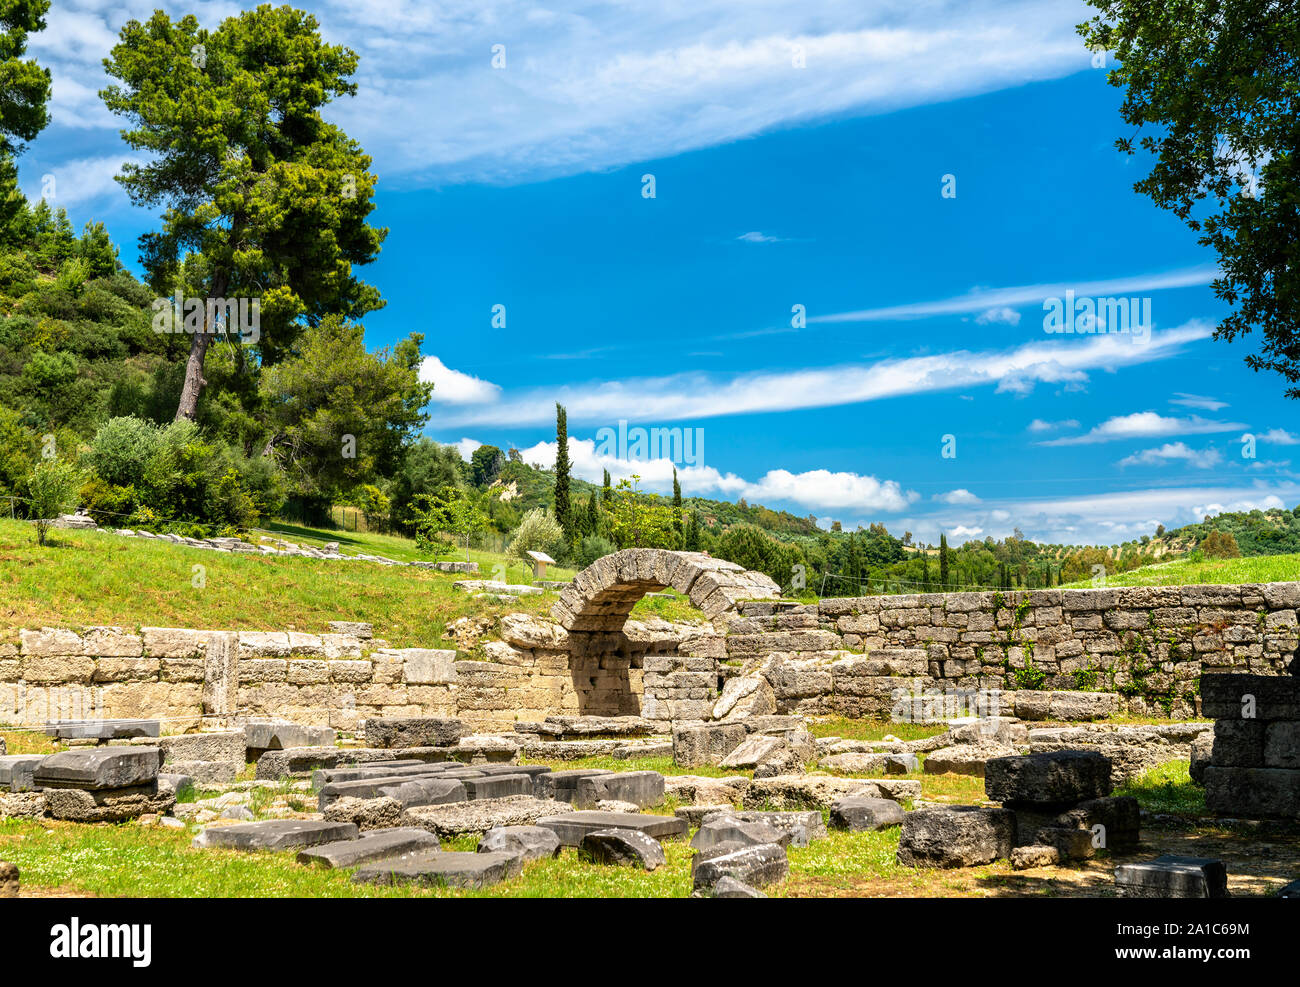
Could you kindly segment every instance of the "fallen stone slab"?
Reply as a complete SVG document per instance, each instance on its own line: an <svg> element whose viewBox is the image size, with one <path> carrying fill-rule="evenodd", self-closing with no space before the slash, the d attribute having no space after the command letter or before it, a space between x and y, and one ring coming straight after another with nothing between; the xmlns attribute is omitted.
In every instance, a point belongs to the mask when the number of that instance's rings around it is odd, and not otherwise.
<svg viewBox="0 0 1300 987"><path fill-rule="evenodd" d="M381 718L367 719L362 723L366 742L369 746L386 749L426 746L438 747L455 745L466 735L466 728L462 720L455 718L431 717L412 717L408 718Z"/></svg>
<svg viewBox="0 0 1300 987"><path fill-rule="evenodd" d="M644 808L656 805L663 801L665 789L663 774L652 771L640 771L589 776L578 779L575 786L573 803L576 809L590 808L602 801L619 801L631 803L640 808Z"/></svg>
<svg viewBox="0 0 1300 987"><path fill-rule="evenodd" d="M920 771L921 765L917 755L908 753L844 753L825 757L819 762L819 766L826 770L844 774L905 774Z"/></svg>
<svg viewBox="0 0 1300 987"><path fill-rule="evenodd" d="M712 804L679 806L673 811L676 817L685 821L690 828L697 828L702 825L706 817L735 811L735 806L730 803Z"/></svg>
<svg viewBox="0 0 1300 987"><path fill-rule="evenodd" d="M674 728L672 736L674 762L683 767L694 767L718 764L744 742L748 734L747 728L740 722L733 722L698 726Z"/></svg>
<svg viewBox="0 0 1300 987"><path fill-rule="evenodd" d="M252 852L296 849L356 839L359 834L357 827L350 823L324 821L283 819L243 823L227 826L206 828L193 839L192 846L196 848L218 848Z"/></svg>
<svg viewBox="0 0 1300 987"><path fill-rule="evenodd" d="M750 885L730 876L723 876L717 881L708 897L721 898L767 898L765 894Z"/></svg>
<svg viewBox="0 0 1300 987"><path fill-rule="evenodd" d="M555 832L562 846L578 847L588 833L604 829L634 829L660 840L683 836L687 833L686 823L679 818L645 814L617 813L587 810L581 810L550 815L536 820L536 824L550 829Z"/></svg>
<svg viewBox="0 0 1300 987"><path fill-rule="evenodd" d="M65 821L89 823L100 822L117 822L136 818L146 814L162 814L171 810L176 801L176 791L160 789L155 778L147 784L112 789L46 788L41 792L45 799L45 812L52 817Z"/></svg>
<svg viewBox="0 0 1300 987"><path fill-rule="evenodd" d="M298 853L297 861L302 864L331 869L357 866L401 856L405 854L436 851L441 848L437 836L423 829L409 828L394 828L373 831L358 838L306 848Z"/></svg>
<svg viewBox="0 0 1300 987"><path fill-rule="evenodd" d="M368 748L342 748L331 745L266 751L256 758L256 779L274 781L286 777L306 777L320 769L333 769L371 764L387 764L396 761L423 760L438 762L449 760L448 748L420 748L397 750L388 750ZM420 752L427 753L428 757L416 757Z"/></svg>
<svg viewBox="0 0 1300 987"><path fill-rule="evenodd" d="M329 726L307 725L283 721L250 723L245 725L244 732L248 760L253 761L268 751L287 750L294 748L331 747L335 744L337 737L335 730Z"/></svg>
<svg viewBox="0 0 1300 987"><path fill-rule="evenodd" d="M477 778L462 778L459 782L463 785L469 799L474 800L498 798L513 796L533 796L534 792L533 778L525 774L509 774L505 775L489 775Z"/></svg>
<svg viewBox="0 0 1300 987"><path fill-rule="evenodd" d="M881 792L874 780L849 779L831 775L810 774L804 775L790 774L755 780L743 791L742 802L746 808L756 808L767 805L780 809L817 809L828 808L840 798L855 795L881 797ZM917 787L919 795L919 782L912 782Z"/></svg>
<svg viewBox="0 0 1300 987"><path fill-rule="evenodd" d="M361 832L400 828L406 807L395 798L381 797L364 799L351 797L343 797L330 804L324 811L323 816L326 821L348 823L355 825Z"/></svg>
<svg viewBox="0 0 1300 987"><path fill-rule="evenodd" d="M1095 856L1097 847L1094 843L1093 835L1087 830L1074 828L1049 826L1037 829L1032 845L1049 846L1058 851L1059 859L1064 861L1089 859Z"/></svg>
<svg viewBox="0 0 1300 987"><path fill-rule="evenodd" d="M393 798L407 806L440 804L465 801L469 797L465 782L454 778L446 778L435 774L422 776L393 776L363 779L327 784L318 792L318 811L324 812L333 802L345 797L365 799L376 798Z"/></svg>
<svg viewBox="0 0 1300 987"><path fill-rule="evenodd" d="M588 832L583 838L579 848L579 855L594 863L637 867L651 872L666 863L666 856L659 841L639 830L616 828L609 828Z"/></svg>
<svg viewBox="0 0 1300 987"><path fill-rule="evenodd" d="M1137 799L1131 796L1111 796L1104 798L1088 800L1057 815L1050 825L1057 827L1072 827L1088 831L1096 848L1109 850L1113 852L1125 852L1137 847L1140 840L1140 827L1141 811Z"/></svg>
<svg viewBox="0 0 1300 987"><path fill-rule="evenodd" d="M552 829L539 826L502 826L489 830L480 840L477 847L477 853L496 852L521 856L525 861L555 856L560 850L560 840Z"/></svg>
<svg viewBox="0 0 1300 987"><path fill-rule="evenodd" d="M612 774L608 769L572 769L550 772L538 780L538 784L543 786L544 794L538 797L547 797L571 803L575 800L578 782L584 778Z"/></svg>
<svg viewBox="0 0 1300 987"><path fill-rule="evenodd" d="M82 739L108 740L141 737L156 738L160 736L160 721L145 719L107 719L103 720L83 720L53 721L47 724L45 729L48 736L63 740Z"/></svg>
<svg viewBox="0 0 1300 987"><path fill-rule="evenodd" d="M431 763L415 760L397 760L389 762L380 762L352 765L347 767L319 769L312 772L311 786L314 791L320 791L326 784L367 779L375 776L392 777L432 774L450 767L458 762Z"/></svg>
<svg viewBox="0 0 1300 987"><path fill-rule="evenodd" d="M157 747L132 747L123 746L67 751L45 757L32 773L35 785L44 788L77 788L85 790L105 790L118 789L154 783L158 774L161 754Z"/></svg>
<svg viewBox="0 0 1300 987"><path fill-rule="evenodd" d="M1148 862L1121 864L1115 869L1115 884L1118 896L1126 898L1228 898L1226 866L1222 860L1171 855L1164 855Z"/></svg>
<svg viewBox="0 0 1300 987"><path fill-rule="evenodd" d="M878 798L848 797L837 801L832 805L829 824L831 828L854 832L865 832L876 831L901 825L906 814L899 804L891 800Z"/></svg>
<svg viewBox="0 0 1300 987"><path fill-rule="evenodd" d="M806 847L813 841L827 836L828 832L821 812L816 810L746 810L733 810L728 814L743 822L766 825L788 835L788 844L797 847ZM784 845L785 841L779 841Z"/></svg>
<svg viewBox="0 0 1300 987"><path fill-rule="evenodd" d="M721 777L709 777L689 775L667 775L665 779L665 795L675 796L679 801L700 804L730 804L739 802L752 782L751 778L745 775L729 775Z"/></svg>
<svg viewBox="0 0 1300 987"><path fill-rule="evenodd" d="M46 755L8 755L0 757L0 791L23 792L35 789L34 771Z"/></svg>
<svg viewBox="0 0 1300 987"><path fill-rule="evenodd" d="M566 803L527 796L514 796L505 798L474 800L459 803L413 807L403 812L402 825L422 827L444 838L465 834L482 834L497 827L510 826L541 825L541 819L566 812L570 808Z"/></svg>
<svg viewBox="0 0 1300 987"><path fill-rule="evenodd" d="M1009 862L1012 870L1023 870L1033 868L1052 866L1059 864L1062 858L1057 848L1049 845L1031 845L1014 847L1009 856Z"/></svg>
<svg viewBox="0 0 1300 987"><path fill-rule="evenodd" d="M710 855L708 851L698 856L693 865L693 887L696 892L711 893L722 878L730 877L749 885L759 887L766 886L785 879L789 872L789 862L784 848L774 844L761 845L729 849L716 855Z"/></svg>
<svg viewBox="0 0 1300 987"><path fill-rule="evenodd" d="M169 773L187 775L197 783L215 786L233 784L246 766L242 759L238 761L166 761L163 766Z"/></svg>
<svg viewBox="0 0 1300 987"><path fill-rule="evenodd" d="M401 884L406 883L479 889L496 884L518 875L522 868L523 857L511 854L490 852L481 853L440 851L441 852L408 855L395 859L366 865L358 869L352 878L355 883Z"/></svg>
<svg viewBox="0 0 1300 987"><path fill-rule="evenodd" d="M896 858L900 866L949 868L973 866L1008 857L1014 846L1015 828L1015 814L1009 809L966 806L920 808L906 814L902 826Z"/></svg>
<svg viewBox="0 0 1300 987"><path fill-rule="evenodd" d="M985 791L991 800L1008 804L1063 805L1108 796L1111 791L1111 761L1095 751L1067 751L995 758L987 763L985 775Z"/></svg>
<svg viewBox="0 0 1300 987"><path fill-rule="evenodd" d="M924 764L924 773L929 774L956 774L977 777L985 777L987 763L994 758L1006 757L1015 753L1014 748L993 744L959 744L931 751L927 754Z"/></svg>
<svg viewBox="0 0 1300 987"><path fill-rule="evenodd" d="M158 738L155 745L161 750L164 764L180 761L238 762L242 765L245 761L247 745L243 728L235 730L209 731L191 734L172 735ZM144 744L149 741L135 741Z"/></svg>
<svg viewBox="0 0 1300 987"><path fill-rule="evenodd" d="M703 821L694 837L690 840L690 846L697 850L704 850L726 843L734 843L747 846L767 844L788 845L791 839L791 833L763 822L739 820L734 814L724 812L711 816Z"/></svg>

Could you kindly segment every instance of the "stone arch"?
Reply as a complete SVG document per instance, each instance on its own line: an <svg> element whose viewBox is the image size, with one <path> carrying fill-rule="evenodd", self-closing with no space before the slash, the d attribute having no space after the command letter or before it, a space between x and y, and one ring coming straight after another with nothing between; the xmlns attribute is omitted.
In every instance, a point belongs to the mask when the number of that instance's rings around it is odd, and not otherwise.
<svg viewBox="0 0 1300 987"><path fill-rule="evenodd" d="M636 715L665 724L681 719L707 719L719 687L717 661L725 656L725 643L711 628L662 648L624 632L631 609L646 593L671 587L681 593L709 620L726 615L742 600L779 598L781 588L768 576L704 554L656 549L627 549L600 559L577 575L551 610L552 617L568 632L569 667L580 712L602 715Z"/></svg>
<svg viewBox="0 0 1300 987"><path fill-rule="evenodd" d="M600 559L578 574L563 592L550 613L569 632L610 632L620 630L632 608L646 593L671 587L689 598L690 602L708 618L712 619L734 608L738 601L752 599L774 599L780 596L780 587L766 574L748 570L737 564L700 553L653 549L625 549Z"/></svg>

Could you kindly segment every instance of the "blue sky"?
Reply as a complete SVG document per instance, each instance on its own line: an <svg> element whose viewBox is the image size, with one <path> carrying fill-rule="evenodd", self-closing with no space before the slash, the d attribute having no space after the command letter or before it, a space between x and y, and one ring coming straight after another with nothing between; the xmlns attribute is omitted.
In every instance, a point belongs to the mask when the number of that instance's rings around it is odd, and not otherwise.
<svg viewBox="0 0 1300 987"><path fill-rule="evenodd" d="M928 541L1024 533L1035 540L1112 543L1224 509L1296 505L1300 493L1291 447L1300 431L1279 380L1245 368L1246 346L1208 338L1224 309L1208 288L1216 260L1183 225L1131 191L1146 163L1116 153L1119 97L1072 31L1088 10L1076 2L875 3L707 2L687 4L361 3L310 3L327 37L361 53L360 94L330 111L372 153L379 183L375 221L391 228L381 258L365 272L389 303L365 321L372 346L423 331L427 376L437 384L428 433L470 451L480 441L521 448L530 463L554 461L553 402L568 406L572 457L581 476L640 474L647 488L668 490L673 463L611 461L597 433L618 423L700 430L703 456L677 463L686 494L748 500L851 526L879 521ZM75 222L103 218L134 267L134 238L157 220L128 206L111 177L130 154L94 93L105 82L100 65L124 16L146 17L155 3L55 3L32 52L54 71L53 122L22 161L23 186L36 195L47 174ZM1046 333L1044 302L1073 295L1149 299L1150 323L1137 332ZM162 4L174 17L192 11L210 26L238 8L228 3ZM505 327L492 326L493 306L504 306ZM496 44L504 45L505 66L491 65ZM1242 457L1245 435L1254 436L1254 458Z"/></svg>

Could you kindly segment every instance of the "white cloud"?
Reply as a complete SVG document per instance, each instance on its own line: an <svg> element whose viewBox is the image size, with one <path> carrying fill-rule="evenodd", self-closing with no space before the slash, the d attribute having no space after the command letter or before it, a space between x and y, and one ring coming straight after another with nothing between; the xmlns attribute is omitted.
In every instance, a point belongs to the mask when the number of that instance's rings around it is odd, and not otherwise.
<svg viewBox="0 0 1300 987"><path fill-rule="evenodd" d="M1089 444L1126 439L1145 438L1172 435L1207 434L1239 430L1247 427L1241 423L1209 420L1194 415L1186 418L1171 418L1147 411L1109 418L1081 436L1067 437L1044 441L1038 444L1045 446L1059 446Z"/></svg>
<svg viewBox="0 0 1300 987"><path fill-rule="evenodd" d="M1077 297L1133 295L1145 292L1210 284L1219 274L1218 268L1198 267L1159 274L1132 276L1078 283L1047 283L1003 288L975 290L967 294L937 301L914 303L809 317L809 323L827 323L900 320L995 310L1016 305L1041 305L1045 299L1062 296L1071 289Z"/></svg>
<svg viewBox="0 0 1300 987"><path fill-rule="evenodd" d="M1079 385L1087 370L1108 369L1161 359L1178 351L1183 345L1210 337L1213 328L1197 321L1152 335L1146 345L1136 345L1117 335L1045 339L1009 350L980 352L962 351L852 365L747 373L722 378L698 373L523 390L486 405L451 409L441 422L443 426L539 425L553 420L555 401L565 404L570 422L605 423L625 419L643 421L676 421L759 412L847 405L899 396L994 384L1000 389L1026 389L1037 383Z"/></svg>
<svg viewBox="0 0 1300 987"><path fill-rule="evenodd" d="M1039 419L1035 419L1028 425L1028 431L1036 433L1040 433L1059 429L1074 428L1078 428L1080 423L1074 419L1069 419L1052 422Z"/></svg>
<svg viewBox="0 0 1300 987"><path fill-rule="evenodd" d="M781 242L783 238L777 236L765 234L758 231L751 231L740 235L736 239L747 243L764 244Z"/></svg>
<svg viewBox="0 0 1300 987"><path fill-rule="evenodd" d="M742 497L768 506L778 502L795 504L815 510L845 510L895 513L919 499L919 494L902 488L897 482L854 473L819 470L796 473L782 469L769 470L755 482L705 465L694 466L677 464L677 474L684 494L717 497L732 500ZM568 445L572 475L598 483L607 469L615 480L637 474L643 489L663 493L671 491L674 463L667 458L632 460L602 454L596 440L569 437ZM557 444L553 441L543 441L521 451L524 462L554 467Z"/></svg>
<svg viewBox="0 0 1300 987"><path fill-rule="evenodd" d="M933 499L950 505L969 504L975 504L980 503L980 498L968 490L963 488L958 488L946 493L935 495Z"/></svg>
<svg viewBox="0 0 1300 987"><path fill-rule="evenodd" d="M1001 306L988 309L977 316L975 322L982 325L987 324L1000 323L1010 325L1018 325L1021 318L1020 312L1006 306Z"/></svg>
<svg viewBox="0 0 1300 987"><path fill-rule="evenodd" d="M452 405L479 405L496 400L502 390L498 385L447 367L438 357L430 355L423 359L419 374L421 381L434 383L433 402Z"/></svg>
<svg viewBox="0 0 1300 987"><path fill-rule="evenodd" d="M1228 403L1211 397L1179 392L1175 392L1175 397L1170 399L1169 403L1177 405L1211 411L1217 411L1228 406Z"/></svg>
<svg viewBox="0 0 1300 987"><path fill-rule="evenodd" d="M1197 468L1209 468L1219 463L1222 459L1221 452L1212 447L1201 450L1193 449L1180 441L1137 452L1119 461L1118 466L1125 467L1135 465L1159 465L1174 461L1181 461Z"/></svg>
<svg viewBox="0 0 1300 987"><path fill-rule="evenodd" d="M467 462L471 459L472 455L483 443L470 438L463 438L453 444L457 449L462 459Z"/></svg>
<svg viewBox="0 0 1300 987"><path fill-rule="evenodd" d="M1273 428L1257 437L1262 441L1280 445L1291 445L1300 444L1300 438L1285 430L1278 428Z"/></svg>
<svg viewBox="0 0 1300 987"><path fill-rule="evenodd" d="M43 197L47 183L47 176L53 176L53 185L50 203L53 207L74 208L83 204L116 198L126 202L126 193L114 179L125 162L143 160L129 155L117 154L100 157L73 159L48 168L39 174L29 170L24 192L33 202Z"/></svg>
<svg viewBox="0 0 1300 987"><path fill-rule="evenodd" d="M961 539L967 539L980 536L984 533L984 529L978 526L972 527L958 524L954 527L951 533L954 538Z"/></svg>
<svg viewBox="0 0 1300 987"><path fill-rule="evenodd" d="M347 44L359 53L358 94L327 107L327 114L367 148L380 175L416 185L464 181L520 181L657 159L831 116L881 113L1066 75L1087 66L1087 56L1074 33L1075 3L1064 0L946 0L919 5L905 0L824 0L814 5L782 0L745 5L741 17L733 0L702 0L661 11L607 0L545 8L523 0L321 0L310 5L328 42ZM91 153L106 153L117 141L117 122L96 95L107 81L101 63L127 18L147 19L157 0L68 0L48 14L49 29L32 37L31 52L54 73L53 127L102 134ZM172 14L193 13L210 29L243 6L224 0L194 0ZM492 46L505 45L505 66L492 67Z"/></svg>

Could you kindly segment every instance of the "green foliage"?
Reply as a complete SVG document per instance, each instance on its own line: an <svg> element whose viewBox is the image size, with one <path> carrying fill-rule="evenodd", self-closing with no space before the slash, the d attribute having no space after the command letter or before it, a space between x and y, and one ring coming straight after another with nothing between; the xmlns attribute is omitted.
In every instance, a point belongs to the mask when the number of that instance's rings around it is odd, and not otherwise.
<svg viewBox="0 0 1300 987"><path fill-rule="evenodd" d="M714 555L753 570L764 572L776 582L786 588L791 587L795 567L804 563L803 553L796 547L779 541L753 525L736 525L725 532L715 541L712 550Z"/></svg>
<svg viewBox="0 0 1300 987"><path fill-rule="evenodd" d="M1155 4L1137 0L1089 0L1100 13L1078 28L1089 46L1112 51L1116 63L1107 80L1125 93L1120 116L1136 133L1115 140L1118 150L1153 160L1150 172L1133 188L1182 220L1219 256L1219 277L1211 284L1216 295L1234 308L1219 324L1215 337L1230 341L1260 330L1261 352L1245 357L1249 367L1279 372L1290 385L1286 395L1300 398L1300 271L1295 262L1295 244L1300 241L1300 213L1295 206L1300 190L1300 85L1300 13L1293 4L1266 0L1200 0Z"/></svg>
<svg viewBox="0 0 1300 987"><path fill-rule="evenodd" d="M635 474L629 479L620 480L615 490L616 497L612 511L610 528L613 541L621 548L678 548L677 519L672 508L662 503L662 499L655 495L644 493L639 489L640 476Z"/></svg>
<svg viewBox="0 0 1300 987"><path fill-rule="evenodd" d="M145 160L125 164L118 179L136 206L165 206L160 229L141 237L142 259L153 291L166 296L180 288L188 298L260 298L261 324L257 347L263 362L269 366L291 352L300 329L327 317L357 317L382 305L378 292L354 276L353 267L374 260L387 231L368 226L375 180L368 157L357 143L322 116L322 108L337 97L355 94L356 54L345 47L323 43L314 17L290 7L265 4L230 17L210 31L189 14L175 22L159 10L146 22L128 21L104 65L113 82L100 93L109 110L125 118L124 141ZM207 326L190 336L190 366L177 410L178 417L195 417L205 355L217 329Z"/></svg>
<svg viewBox="0 0 1300 987"><path fill-rule="evenodd" d="M1234 536L1231 532L1214 530L1210 532L1202 543L1200 547L1206 557L1213 558L1240 558L1242 554Z"/></svg>
<svg viewBox="0 0 1300 987"><path fill-rule="evenodd" d="M416 535L417 548L423 553L436 557L444 553L449 543L441 535L465 538L468 552L468 536L487 527L488 518L464 492L448 489L436 495L418 495L412 509L412 517Z"/></svg>
<svg viewBox="0 0 1300 987"><path fill-rule="evenodd" d="M619 547L607 539L596 535L588 535L580 540L575 551L574 564L580 568L585 568L604 556L614 553Z"/></svg>
<svg viewBox="0 0 1300 987"><path fill-rule="evenodd" d="M495 481L507 459L498 447L491 445L481 445L471 454L470 471L473 483L477 486L484 487L489 485Z"/></svg>
<svg viewBox="0 0 1300 987"><path fill-rule="evenodd" d="M564 553L566 542L562 528L554 518L539 508L528 512L523 518L509 546L508 554L513 558L531 566L533 560L526 554L530 551L543 552L558 560Z"/></svg>
<svg viewBox="0 0 1300 987"><path fill-rule="evenodd" d="M296 495L329 500L379 474L391 473L403 458L403 449L429 417L423 410L430 397L432 386L419 380L421 335L415 333L390 350L366 351L362 327L332 315L303 331L290 356L262 373L260 392L273 430L265 445L286 471Z"/></svg>
<svg viewBox="0 0 1300 987"><path fill-rule="evenodd" d="M567 414L565 408L557 402L556 407L556 429L557 447L555 467L555 483L554 506L555 516L564 531L566 541L571 542L575 540L576 534L570 499L570 463L568 451L567 422Z"/></svg>
<svg viewBox="0 0 1300 987"><path fill-rule="evenodd" d="M38 544L44 545L51 521L55 520L62 514L70 512L76 508L78 490L83 480L83 473L67 460L52 458L39 460L27 478L30 513L35 523Z"/></svg>

